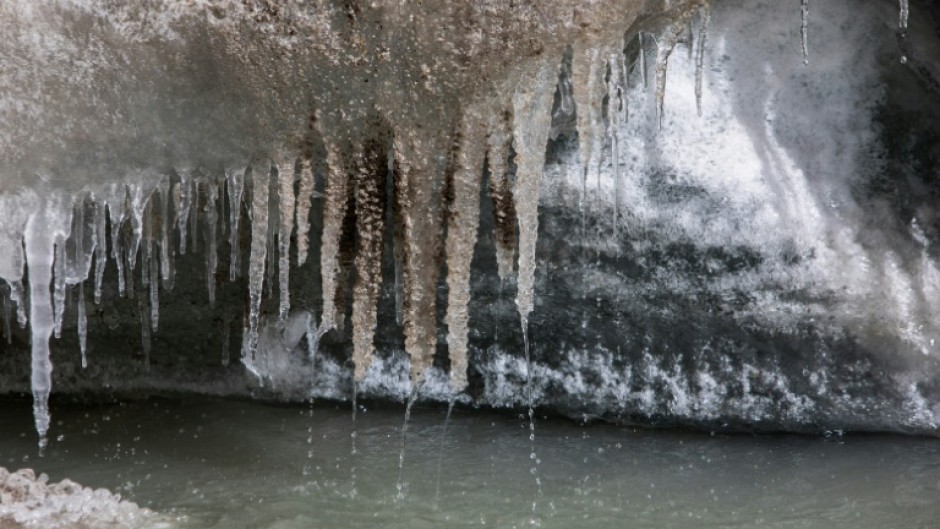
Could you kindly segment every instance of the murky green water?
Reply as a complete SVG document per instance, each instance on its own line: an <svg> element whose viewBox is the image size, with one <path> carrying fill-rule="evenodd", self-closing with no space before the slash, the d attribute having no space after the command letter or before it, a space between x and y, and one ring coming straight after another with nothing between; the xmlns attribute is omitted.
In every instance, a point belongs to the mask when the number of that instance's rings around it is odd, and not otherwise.
<svg viewBox="0 0 940 529"><path fill-rule="evenodd" d="M351 410L324 404L311 407L280 407L256 403L190 398L145 400L107 405L54 405L54 439L45 458L37 459L29 401L0 401L0 465L12 469L32 467L56 480L68 477L88 486L108 488L145 506L184 518L183 527L202 528L486 527L617 528L785 527L924 528L940 525L940 440L891 436L851 435L840 438L785 436L729 436L626 429L607 425L582 426L561 419L539 421L535 443L538 465L531 460L527 425L517 416L456 410L442 439L445 410L416 407L409 425L402 471L403 500L398 493L403 412L401 408L366 409L357 416L356 454L352 454Z"/></svg>

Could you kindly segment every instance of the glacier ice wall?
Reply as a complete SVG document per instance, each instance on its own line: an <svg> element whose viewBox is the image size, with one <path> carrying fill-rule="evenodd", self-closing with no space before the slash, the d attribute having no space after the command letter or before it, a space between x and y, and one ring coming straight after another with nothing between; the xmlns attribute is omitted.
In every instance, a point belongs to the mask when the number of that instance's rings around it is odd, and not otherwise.
<svg viewBox="0 0 940 529"><path fill-rule="evenodd" d="M0 391L33 390L39 434L48 429L48 391L181 390L294 399L347 397L352 389L374 398L405 398L414 384L428 398L497 406L526 404L526 385L537 404L569 414L662 424L807 430L850 428L935 431L939 409L935 354L940 281L937 240L938 12L915 2L906 20L893 2L811 4L810 14L771 1L669 2L656 6L630 1L532 3L262 2L125 3L4 0L0 12L13 21L0 70L0 157L0 258L5 342L0 345Z"/></svg>

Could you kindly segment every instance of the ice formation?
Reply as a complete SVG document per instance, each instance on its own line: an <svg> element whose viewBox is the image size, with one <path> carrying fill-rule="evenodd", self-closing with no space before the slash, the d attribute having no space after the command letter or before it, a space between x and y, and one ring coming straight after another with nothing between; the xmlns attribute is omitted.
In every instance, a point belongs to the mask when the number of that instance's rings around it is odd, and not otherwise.
<svg viewBox="0 0 940 529"><path fill-rule="evenodd" d="M102 489L93 490L67 479L51 484L47 475L41 474L37 477L30 468L11 472L0 466L0 526L13 528L26 527L41 527L49 529L66 529L78 527L91 529L117 527L133 528L168 527L168 521L149 510L140 508L134 503L122 500L121 496Z"/></svg>
<svg viewBox="0 0 940 529"><path fill-rule="evenodd" d="M390 289L408 363L408 386L435 386L435 357L445 341L452 392L465 391L473 348L474 256L481 239L492 240L499 289L514 289L517 320L527 354L541 275L568 279L562 265L540 269L539 233L565 232L558 222L540 223L542 197L550 189L553 211L568 208L567 192L575 190L582 231L564 256L585 272L598 305L611 291L640 305L652 297L634 273L643 269L663 292L694 291L700 286L676 270L686 265L710 279L726 264L718 256L665 268L648 265L684 248L721 242L759 249L759 256L724 259L767 268L726 279L723 291L700 293L717 306L731 306L741 290L758 292L742 312L765 324L796 304L763 290L768 275L794 289L791 296L828 297L832 277L817 277L804 260L834 266L846 255L868 255L854 233L832 231L824 217L855 214L819 202L842 191L812 187L777 139L798 134L773 129L776 96L708 86L707 46L727 46L726 34L713 35L711 1L679 0L655 8L634 0L561 0L549 10L538 2L519 2L510 16L503 2L349 3L343 12L326 2L303 5L209 0L185 4L88 1L63 3L10 0L0 3L0 15L15 21L0 52L19 58L18 66L1 66L0 119L10 124L0 136L0 276L5 282L3 316L29 326L37 429L42 437L49 430L50 336L59 337L73 303L83 367L90 326L83 285L91 283L96 307L107 300L106 270L112 263L119 296L135 299L145 366L150 364L152 334L167 328L160 312L187 259L198 258L211 305L244 282L244 307L218 308L226 364L232 323L242 319L242 362L260 380L273 381L282 365L263 344L298 344L303 334L312 354L323 339L350 340L354 382L368 387L370 373L386 365L378 350L383 295ZM880 270L878 287L851 292L835 312L861 336L897 336L920 351L930 352L936 331L923 315L932 314L936 269L926 248L914 274L910 270L907 248L854 260L852 289ZM689 102L709 133L731 135L765 166L760 184L746 179L691 181L707 157L682 117L667 115L667 80L678 112ZM730 228L737 221L719 217L707 232L696 219L711 218L725 206L771 234L774 222L791 224L794 236L765 239ZM547 159L573 132L577 135L575 178L546 175ZM886 292L901 310L876 323L860 306ZM686 210L663 207L685 193L719 197ZM799 37L804 57L808 57L809 2L802 0ZM667 249L636 257L650 247L644 235L661 229ZM789 75L788 66L762 63L766 79ZM767 123L740 108L759 101ZM901 1L899 29L907 32L908 5ZM627 271L618 276L604 271L605 258ZM652 91L646 89L647 55L651 53ZM690 56L673 52L686 37ZM652 197L654 187L681 195ZM525 379L540 368L528 358ZM658 381L687 380L674 372ZM744 154L727 154L729 167Z"/></svg>

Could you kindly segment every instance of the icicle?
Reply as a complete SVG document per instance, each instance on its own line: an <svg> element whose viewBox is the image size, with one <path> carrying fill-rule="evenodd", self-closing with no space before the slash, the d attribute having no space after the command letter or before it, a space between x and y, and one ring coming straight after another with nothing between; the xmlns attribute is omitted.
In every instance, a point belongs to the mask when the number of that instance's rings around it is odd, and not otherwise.
<svg viewBox="0 0 940 529"><path fill-rule="evenodd" d="M513 131L516 154L517 173L513 193L519 228L518 282L516 304L521 318L524 322L533 308L533 292L535 265L535 254L538 226L538 207L542 175L545 161L545 153L550 127L550 113L557 72L556 63L545 62L541 66L530 86L521 86L513 96L514 116Z"/></svg>
<svg viewBox="0 0 940 529"><path fill-rule="evenodd" d="M809 13L809 0L801 0L801 44L803 56L803 62L805 66L809 63L808 56L808 35Z"/></svg>
<svg viewBox="0 0 940 529"><path fill-rule="evenodd" d="M12 310L10 305L11 301L6 291L9 287L5 286L2 293L0 293L0 297L2 297L2 311L4 330L4 334L6 337L8 345L12 343L11 314Z"/></svg>
<svg viewBox="0 0 940 529"><path fill-rule="evenodd" d="M141 219L142 229L142 244L140 245L141 261L141 285L144 287L149 287L150 281L150 267L152 263L151 253L152 247L152 215L150 205L145 209Z"/></svg>
<svg viewBox="0 0 940 529"><path fill-rule="evenodd" d="M194 254L198 252L198 245L199 235L198 224L200 208L200 188L204 183L198 178L193 178L191 182L191 192L189 212L189 217L190 226L189 231L191 238L191 250Z"/></svg>
<svg viewBox="0 0 940 529"><path fill-rule="evenodd" d="M276 178L269 178L269 197L268 216L267 239L266 260L264 287L264 297L271 297L275 286L274 279L274 275L279 258L278 248L275 246L278 240L277 236L280 229L280 218L279 183ZM271 169L269 166L269 177Z"/></svg>
<svg viewBox="0 0 940 529"><path fill-rule="evenodd" d="M311 165L311 160L306 157L302 157L300 163L299 184L296 205L297 247L297 266L302 266L306 261L308 252L310 223L309 222L309 216L314 194L314 185L315 181Z"/></svg>
<svg viewBox="0 0 940 529"><path fill-rule="evenodd" d="M227 188L229 196L230 231L229 229L231 250L230 261L230 281L235 281L239 276L240 266L240 258L239 229L242 206L242 198L244 185L245 175L248 171L247 167L244 173L231 173L227 174Z"/></svg>
<svg viewBox="0 0 940 529"><path fill-rule="evenodd" d="M709 26L711 15L711 6L710 2L706 2L702 7L701 14L699 42L696 59L695 88L695 92L697 111L698 115L702 116L702 102L703 84L704 66L708 33Z"/></svg>
<svg viewBox="0 0 940 529"><path fill-rule="evenodd" d="M248 327L245 337L245 344L243 352L243 363L254 372L254 359L258 341L261 298L264 278L264 270L267 250L269 185L269 172L266 165L259 162L252 171L252 181L251 230L252 234L249 267L249 304Z"/></svg>
<svg viewBox="0 0 940 529"><path fill-rule="evenodd" d="M151 330L155 333L159 331L159 276L157 259L156 255L159 244L159 239L151 236L146 244L150 247L149 256L149 263L148 268L150 276L149 280L150 310ZM151 218L150 223L153 224L158 220L153 218L153 212L151 212Z"/></svg>
<svg viewBox="0 0 940 529"><path fill-rule="evenodd" d="M57 339L61 337L61 332L65 307L66 295L66 244L65 237L59 237L55 243L54 279L54 286L53 290L54 296L54 335Z"/></svg>
<svg viewBox="0 0 940 529"><path fill-rule="evenodd" d="M278 265L279 283L279 321L285 323L289 313L290 305L289 279L290 269L289 259L295 211L295 200L294 191L295 169L294 160L281 156L277 163L279 190L279 205L278 209L279 219L278 243L279 257Z"/></svg>
<svg viewBox="0 0 940 529"><path fill-rule="evenodd" d="M436 295L440 265L438 261L442 230L440 205L447 158L439 153L449 153L453 145L452 136L408 123L398 124L394 136L394 144L399 172L396 199L401 216L403 251L403 323L405 338L405 348L410 358L411 384L416 388L424 379L425 373L432 363L437 344Z"/></svg>
<svg viewBox="0 0 940 529"><path fill-rule="evenodd" d="M371 362L374 349L373 339L377 320L376 308L381 284L381 268L384 230L386 162L385 145L371 139L364 144L355 159L356 227L358 238L358 249L355 259L355 265L357 278L353 291L353 305L352 310L354 383L362 380Z"/></svg>
<svg viewBox="0 0 940 529"><path fill-rule="evenodd" d="M648 84L646 65L646 52L644 34L643 32L639 32L637 36L638 40L639 50L639 55L638 59L640 70L640 74L645 88Z"/></svg>
<svg viewBox="0 0 940 529"><path fill-rule="evenodd" d="M132 228L130 245L126 248L126 252L128 267L128 274L135 270L137 256L143 236L143 227L145 211L150 200L150 193L145 191L142 185L138 184L136 185L129 185L127 189L129 200L129 209L131 228Z"/></svg>
<svg viewBox="0 0 940 529"><path fill-rule="evenodd" d="M623 85L620 59L623 55L621 50L609 54L608 64L610 72L607 90L609 95L608 106L608 133L611 143L611 163L614 183L613 229L616 237L619 228L619 221L621 194L620 155L619 154L619 134L621 123L623 100L625 93Z"/></svg>
<svg viewBox="0 0 940 529"><path fill-rule="evenodd" d="M657 47L657 58L655 70L656 82L656 104L657 118L661 128L664 116L664 103L666 88L666 78L668 67L668 60L676 45L685 27L685 19L675 22L665 31Z"/></svg>
<svg viewBox="0 0 940 529"><path fill-rule="evenodd" d="M215 182L210 181L206 183L208 188L206 208L206 281L210 306L215 306L216 290L216 275L218 264L217 244L218 216L217 202L218 196L218 188Z"/></svg>
<svg viewBox="0 0 940 529"><path fill-rule="evenodd" d="M445 320L448 330L447 340L451 367L450 380L452 388L459 392L467 386L467 351L471 264L477 239L477 232L479 220L479 198L485 151L486 118L482 116L485 111L482 105L471 105L466 109L461 126L460 143L457 151L455 172L453 178L453 201L448 213L446 247L448 296Z"/></svg>
<svg viewBox="0 0 940 529"><path fill-rule="evenodd" d="M573 96L576 108L576 124L582 173L582 195L578 207L583 213L586 206L587 178L590 165L593 161L598 147L596 132L601 125L601 116L605 86L603 80L607 62L602 50L596 45L587 44L574 50L571 64Z"/></svg>
<svg viewBox="0 0 940 529"><path fill-rule="evenodd" d="M512 116L511 111L491 113L489 117L487 143L487 161L489 172L489 190L493 205L497 268L498 275L501 281L505 281L512 274L516 240L515 228L516 216L508 170L508 161L512 139L511 122Z"/></svg>
<svg viewBox="0 0 940 529"><path fill-rule="evenodd" d="M175 281L174 261L173 257L174 249L172 243L172 231L170 217L170 204L172 200L172 188L170 178L164 178L159 185L161 209L159 227L159 231L156 242L160 253L160 263L161 275L164 289L169 290L173 288Z"/></svg>
<svg viewBox="0 0 940 529"><path fill-rule="evenodd" d="M141 331L141 345L144 358L144 369L149 372L150 366L150 360L152 343L151 338L151 332L150 317L147 305L147 298L143 294L137 297L137 302L139 314Z"/></svg>
<svg viewBox="0 0 940 529"><path fill-rule="evenodd" d="M337 316L336 303L336 276L339 270L339 246L347 204L347 174L338 146L331 143L324 134L328 169L328 176L325 187L323 222L321 246L321 269L323 306L319 334L321 335L336 327Z"/></svg>
<svg viewBox="0 0 940 529"><path fill-rule="evenodd" d="M78 314L77 319L77 325L81 357L81 364L83 369L87 368L87 322L84 291L84 282L78 284L78 293L79 293L77 310Z"/></svg>
<svg viewBox="0 0 940 529"><path fill-rule="evenodd" d="M179 205L175 210L177 215L176 220L180 234L180 254L185 256L187 243L187 227L189 222L189 218L192 199L191 182L194 176L186 174L180 174L180 182L178 187L179 193Z"/></svg>
<svg viewBox="0 0 940 529"><path fill-rule="evenodd" d="M101 301L104 271L107 263L107 249L106 216L105 210L108 205L103 201L95 202L94 216L96 244L95 253L94 301L97 306Z"/></svg>
<svg viewBox="0 0 940 529"><path fill-rule="evenodd" d="M117 268L117 272L119 288L119 296L125 297L126 288L124 269L124 253L122 244L121 227L123 223L125 212L125 201L123 197L119 198L115 197L107 203L110 218L111 228L111 237L112 257Z"/></svg>
<svg viewBox="0 0 940 529"><path fill-rule="evenodd" d="M48 400L51 389L52 364L50 360L49 342L55 323L52 301L49 289L52 277L56 241L62 239L64 234L58 228L53 209L46 204L30 217L26 224L24 236L26 253L26 261L29 273L30 287L30 295L31 369L31 385L35 425L39 438L40 452L45 447L47 434L50 423Z"/></svg>
<svg viewBox="0 0 940 529"><path fill-rule="evenodd" d="M11 293L11 300L15 302L16 306L17 320L20 328L25 328L28 322L27 313L27 303L25 289L21 280L17 280L10 283Z"/></svg>

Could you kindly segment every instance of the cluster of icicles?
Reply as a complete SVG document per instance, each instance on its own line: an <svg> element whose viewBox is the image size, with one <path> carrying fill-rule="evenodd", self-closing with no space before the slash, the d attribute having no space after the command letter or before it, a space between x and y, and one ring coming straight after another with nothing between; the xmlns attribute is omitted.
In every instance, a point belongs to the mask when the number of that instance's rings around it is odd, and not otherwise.
<svg viewBox="0 0 940 529"><path fill-rule="evenodd" d="M2 296L6 337L14 311L20 327L30 324L35 427L43 447L50 422L48 400L51 389L50 335L60 336L68 285L83 285L93 275L95 304L101 302L103 273L109 258L116 266L120 296L135 296L135 276L139 274L138 306L140 310L144 361L149 367L150 337L159 327L159 290L174 288L175 229L180 253L204 251L209 301L215 303L220 238L230 237L230 281L243 273L239 240L243 209L250 216L249 300L243 337L242 362L255 376L264 377L255 361L265 284L272 290L277 269L279 320L285 323L291 307L289 287L292 241L296 241L295 266L307 262L312 200L324 200L320 263L323 296L320 323L307 332L311 347L342 321L336 298L340 263L340 240L350 192L355 194L357 249L352 306L354 381L361 381L372 358L385 224L395 224L396 306L404 329L413 387L418 387L432 361L436 343L435 293L438 275L427 267L435 253L423 244L428 231L442 238L442 223L430 226L417 203L444 198L428 196L427 172L408 169L421 164L422 152L396 131L388 149L389 171L400 171L391 190L385 186L386 177L368 170L367 148L350 155L321 127L328 168L323 193L316 192L311 159L285 152L252 160L244 169L176 170L170 175L140 175L103 192L89 192L73 201L53 196L30 202L35 210L26 218L21 248L11 248L14 274L6 273L8 296ZM479 223L479 197L484 165L490 170L489 193L493 203L498 272L501 281L516 273L518 310L528 353L527 320L532 310L539 195L556 91L560 92L562 112L576 111L580 161L585 174L608 144L612 160L618 159L618 130L627 117L625 81L634 67L645 82L648 43L653 40L656 113L662 118L668 58L684 34L696 61L695 90L700 112L704 61L711 2L706 2L671 22L660 35L638 34L640 52L633 62L624 55L625 41L609 45L586 43L572 50L569 70L558 60L543 59L495 94L464 104L456 133L451 194L443 219L447 227L444 245L448 291L446 317L452 388L459 393L466 385L470 269ZM87 323L83 288L77 288L77 325L83 368L86 364ZM802 0L802 49L806 55L808 0ZM900 29L907 26L907 1L901 0ZM25 292L22 270L28 268L30 293ZM618 192L620 183L619 164L612 164ZM510 171L510 157L514 156L515 172Z"/></svg>

